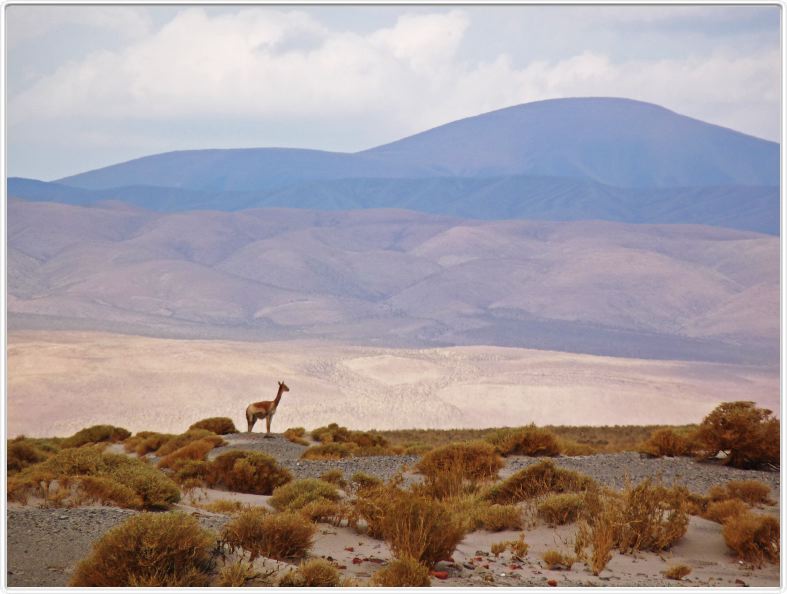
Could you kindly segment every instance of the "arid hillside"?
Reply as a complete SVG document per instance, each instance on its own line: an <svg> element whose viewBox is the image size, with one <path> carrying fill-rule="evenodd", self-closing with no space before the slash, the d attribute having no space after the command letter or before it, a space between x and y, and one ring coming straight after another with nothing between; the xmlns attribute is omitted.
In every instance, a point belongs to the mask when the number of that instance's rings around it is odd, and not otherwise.
<svg viewBox="0 0 787 594"><path fill-rule="evenodd" d="M67 435L92 424L120 424L132 431L148 430L176 432L200 418L226 415L245 431L244 410L250 402L274 398L277 380L285 380L289 386L272 426L278 433L291 426L315 427L336 421L358 429L488 427L530 424L681 424L698 422L720 401L748 399L777 411L779 394L779 370L733 364L627 359L500 347L467 347L424 349L394 349L344 346L325 342L301 341L258 343L237 341L156 339L104 333L40 331L11 332L8 351L8 435L48 436Z"/></svg>
<svg viewBox="0 0 787 594"><path fill-rule="evenodd" d="M477 221L393 210L334 212L276 209L229 212L198 211L164 214L113 204L90 207L10 200L8 211L8 307L10 328L104 330L164 337L270 340L313 339L387 347L431 347L469 345L509 346L650 359L674 359L775 365L778 357L779 238L719 228L684 225L642 225L602 222Z"/></svg>

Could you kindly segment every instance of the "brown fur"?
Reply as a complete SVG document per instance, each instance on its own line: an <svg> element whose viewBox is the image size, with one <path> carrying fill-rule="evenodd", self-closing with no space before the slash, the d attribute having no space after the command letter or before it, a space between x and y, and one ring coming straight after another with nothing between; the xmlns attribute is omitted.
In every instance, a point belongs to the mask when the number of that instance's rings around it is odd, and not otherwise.
<svg viewBox="0 0 787 594"><path fill-rule="evenodd" d="M276 398L272 401L262 401L253 403L248 406L246 410L246 417L248 425L248 432L251 432L254 425L258 419L265 419L266 423L266 436L270 436L270 429L271 421L276 411L282 396L283 392L288 392L289 388L282 382L278 382L279 386Z"/></svg>

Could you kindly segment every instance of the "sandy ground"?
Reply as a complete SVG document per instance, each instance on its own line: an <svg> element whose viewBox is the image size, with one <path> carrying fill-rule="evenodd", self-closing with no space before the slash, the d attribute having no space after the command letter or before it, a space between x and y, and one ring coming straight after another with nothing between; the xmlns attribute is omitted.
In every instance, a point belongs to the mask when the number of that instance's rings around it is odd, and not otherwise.
<svg viewBox="0 0 787 594"><path fill-rule="evenodd" d="M779 586L779 566L769 564L757 570L736 560L724 543L721 525L692 516L687 533L670 551L662 554L615 555L600 576L593 576L582 563L576 563L568 570L550 570L543 566L540 555L551 548L571 555L576 526L552 527L537 518L524 507L527 527L524 531L530 552L522 559L514 559L508 551L495 558L490 552L492 543L518 538L520 532L508 531L493 533L481 530L467 535L454 552L452 560L439 563L434 569L447 572L447 579L433 578L433 586L545 586L551 581L562 587L577 586L774 586ZM65 586L77 562L89 553L92 543L103 533L135 512L98 506L69 509L43 509L30 505L11 504L8 513L8 582L10 586ZM623 476L627 475L635 479L659 474L696 492L704 492L712 486L733 479L751 478L768 482L772 487L772 499L779 500L779 473L737 470L713 464L701 464L689 459L642 459L633 454L608 455L556 458L556 464L586 473L605 485L616 487ZM356 579L362 584L391 557L387 544L352 528L320 524L310 556L327 558L335 563L345 577ZM204 511L200 506L219 499L229 499L249 505L267 506L268 496L205 489L190 492L176 508L193 515L207 528L218 530L231 516ZM270 440L258 435L231 436L229 446L266 451L287 466L298 464L296 453L280 435ZM408 457L385 456L337 461L331 467L343 469L346 478L358 469L389 477L401 464L410 462ZM681 582L665 579L662 572L674 563L692 566L692 573ZM500 475L504 476L535 461L524 457L510 457ZM322 466L302 465L300 476L318 476L326 469ZM282 573L290 569L289 563L257 562ZM778 505L761 507L757 512L778 515Z"/></svg>
<svg viewBox="0 0 787 594"><path fill-rule="evenodd" d="M291 426L317 427L333 421L360 429L490 427L529 424L681 424L699 421L721 401L748 399L778 410L778 369L726 364L627 359L501 347L465 347L430 349L391 349L345 346L323 342L289 342L269 343L160 339L106 333L21 331L8 334L8 434L37 436L68 435L88 425L103 423L120 424L132 431L147 430L181 432L197 419L213 416L230 416L239 428L245 429L244 410L249 402L274 398L277 380L285 380L291 389L285 396L272 426L275 432Z"/></svg>

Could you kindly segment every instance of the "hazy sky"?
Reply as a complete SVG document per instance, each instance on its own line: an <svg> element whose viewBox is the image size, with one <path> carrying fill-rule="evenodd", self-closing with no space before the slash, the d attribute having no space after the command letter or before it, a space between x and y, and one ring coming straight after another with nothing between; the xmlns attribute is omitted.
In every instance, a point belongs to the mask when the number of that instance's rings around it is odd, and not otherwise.
<svg viewBox="0 0 787 594"><path fill-rule="evenodd" d="M682 6L220 6L6 6L8 174L48 180L148 154L186 148L281 146L353 151L381 144L455 119L519 103L565 96L621 96L653 102L687 115L776 141L780 132L780 11L778 7Z"/></svg>

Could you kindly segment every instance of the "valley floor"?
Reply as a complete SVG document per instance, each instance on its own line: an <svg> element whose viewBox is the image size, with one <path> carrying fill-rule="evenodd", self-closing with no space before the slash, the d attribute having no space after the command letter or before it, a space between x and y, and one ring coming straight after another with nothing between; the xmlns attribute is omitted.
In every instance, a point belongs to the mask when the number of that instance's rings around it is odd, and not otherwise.
<svg viewBox="0 0 787 594"><path fill-rule="evenodd" d="M529 349L479 346L426 349L399 349L344 345L323 341L257 342L165 339L96 332L56 331L14 331L8 335L8 436L69 435L88 425L119 422L130 431L180 432L195 419L216 416L231 417L238 428L245 428L244 410L250 402L274 398L277 380L285 380L292 390L285 395L273 425L274 432L297 426L312 428L335 422L358 429L465 428L536 425L681 425L698 422L721 401L750 400L776 411L779 401L779 369L767 366L616 358Z"/></svg>

